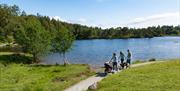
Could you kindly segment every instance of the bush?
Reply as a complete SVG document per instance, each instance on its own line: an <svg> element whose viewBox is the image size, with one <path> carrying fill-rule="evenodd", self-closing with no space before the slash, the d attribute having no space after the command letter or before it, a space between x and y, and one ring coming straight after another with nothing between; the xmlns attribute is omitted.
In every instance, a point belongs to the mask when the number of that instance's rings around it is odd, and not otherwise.
<svg viewBox="0 0 180 91"><path fill-rule="evenodd" d="M132 62L134 63L133 64L143 63L147 61L137 60Z"/></svg>
<svg viewBox="0 0 180 91"><path fill-rule="evenodd" d="M149 62L156 61L156 59L154 58L152 58L148 60Z"/></svg>
<svg viewBox="0 0 180 91"><path fill-rule="evenodd" d="M32 57L27 56L19 54L13 54L11 55L0 55L0 62L5 64L12 63L17 63L30 64L32 63Z"/></svg>

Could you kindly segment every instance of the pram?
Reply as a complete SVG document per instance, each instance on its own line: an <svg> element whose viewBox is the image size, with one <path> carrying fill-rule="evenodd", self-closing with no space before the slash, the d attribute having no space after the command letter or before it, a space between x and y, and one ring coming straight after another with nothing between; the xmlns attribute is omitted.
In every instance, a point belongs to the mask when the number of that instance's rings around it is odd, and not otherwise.
<svg viewBox="0 0 180 91"><path fill-rule="evenodd" d="M109 63L105 62L107 63L104 63L105 70L104 71L106 74L109 73L113 72L112 71L112 67Z"/></svg>

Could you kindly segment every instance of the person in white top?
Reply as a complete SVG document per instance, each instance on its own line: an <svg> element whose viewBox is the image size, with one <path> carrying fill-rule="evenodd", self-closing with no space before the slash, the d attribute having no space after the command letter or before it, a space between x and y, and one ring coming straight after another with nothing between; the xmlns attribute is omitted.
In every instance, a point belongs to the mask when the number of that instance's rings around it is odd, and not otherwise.
<svg viewBox="0 0 180 91"><path fill-rule="evenodd" d="M117 68L118 60L116 54L117 53L113 53L113 55L110 61L111 63L112 61L113 69L113 70L118 71L118 66Z"/></svg>

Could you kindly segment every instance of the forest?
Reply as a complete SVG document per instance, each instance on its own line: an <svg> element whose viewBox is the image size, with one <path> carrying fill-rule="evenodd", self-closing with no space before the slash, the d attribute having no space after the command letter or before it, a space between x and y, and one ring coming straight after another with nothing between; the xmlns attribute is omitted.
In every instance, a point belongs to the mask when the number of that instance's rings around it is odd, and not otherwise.
<svg viewBox="0 0 180 91"><path fill-rule="evenodd" d="M149 38L163 36L180 35L180 25L178 26L165 26L167 25L161 26L154 27L156 26L154 26L146 28L135 28L121 27L113 28L103 29L99 27L89 27L84 25L67 23L68 22L63 22L59 20L52 19L48 16L44 16L37 13L37 15L27 15L25 11L21 11L19 7L17 5L9 6L5 4L1 4L0 7L0 36L1 34L0 39L1 42L5 42L12 41L17 30L25 26L24 20L25 21L28 19L33 19L39 22L40 28L51 33L53 32L51 31L58 31L56 30L62 31L66 30L70 32L74 35L76 39L102 39L129 38ZM31 22L31 24L34 23L36 22Z"/></svg>

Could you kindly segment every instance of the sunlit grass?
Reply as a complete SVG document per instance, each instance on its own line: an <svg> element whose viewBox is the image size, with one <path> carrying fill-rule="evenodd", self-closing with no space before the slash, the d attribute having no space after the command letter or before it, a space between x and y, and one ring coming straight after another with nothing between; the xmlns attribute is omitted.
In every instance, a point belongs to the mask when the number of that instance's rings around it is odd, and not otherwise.
<svg viewBox="0 0 180 91"><path fill-rule="evenodd" d="M163 62L146 65L134 68L132 68L125 70L120 73L110 76L106 78L101 82L100 82L98 87L98 91L179 91L180 89L180 60L172 60L164 62Z"/></svg>
<svg viewBox="0 0 180 91"><path fill-rule="evenodd" d="M10 91L61 91L66 88L80 81L81 80L86 78L94 74L94 72L90 71L89 66L87 65L70 65L66 66L60 65L55 66L49 65L34 65L16 64L11 63L13 64L4 65L0 63L0 90L3 91L5 90Z"/></svg>

